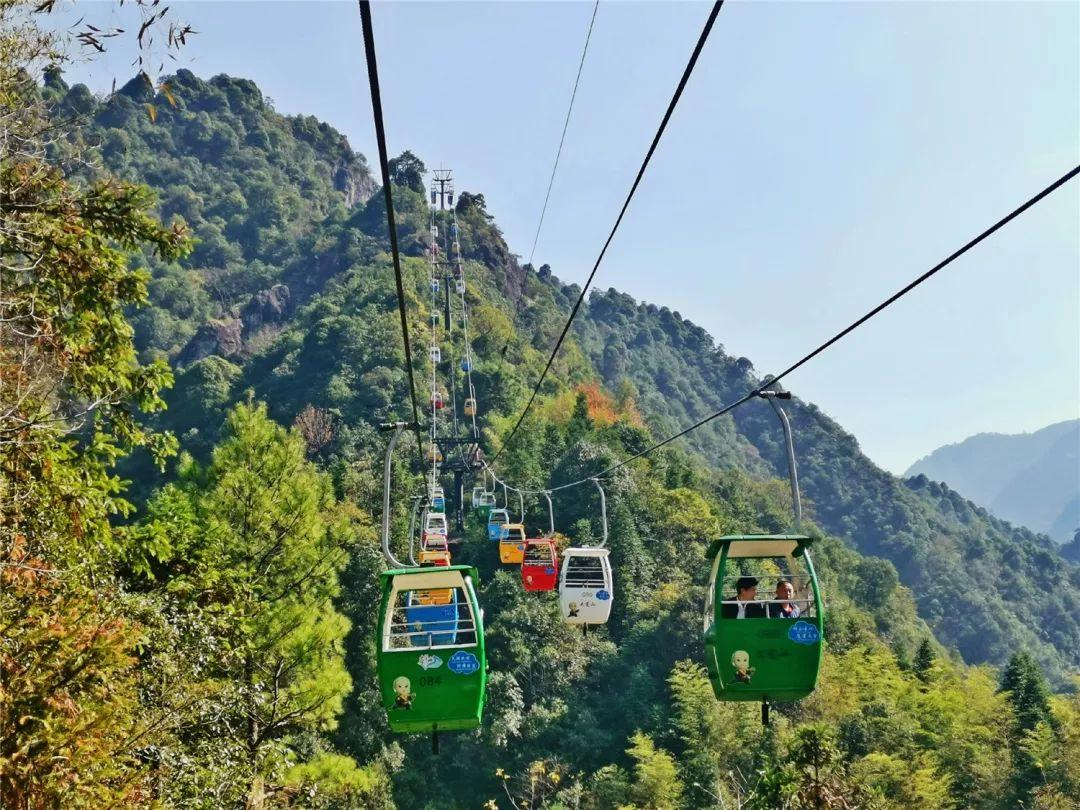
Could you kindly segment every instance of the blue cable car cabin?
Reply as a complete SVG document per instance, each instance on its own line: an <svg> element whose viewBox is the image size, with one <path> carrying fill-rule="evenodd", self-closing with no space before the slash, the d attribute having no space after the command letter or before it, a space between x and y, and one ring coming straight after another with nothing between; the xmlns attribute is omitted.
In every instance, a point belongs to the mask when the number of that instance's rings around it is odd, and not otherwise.
<svg viewBox="0 0 1080 810"><path fill-rule="evenodd" d="M812 538L802 535L733 535L713 540L706 557L713 562L704 613L704 639L707 671L717 699L728 701L794 701L808 696L816 686L822 656L823 638L823 608L819 586L809 553Z"/></svg>
<svg viewBox="0 0 1080 810"><path fill-rule="evenodd" d="M452 645L456 643L458 631L458 606L456 594L452 589L433 589L426 592L414 592L409 595L405 611L405 617L410 644L415 647L426 647L442 645ZM447 592L449 601L444 604L439 603L444 598L440 591Z"/></svg>
<svg viewBox="0 0 1080 810"><path fill-rule="evenodd" d="M444 489L440 486L432 488L430 493L431 503L431 510L434 512L445 512L445 496Z"/></svg>
<svg viewBox="0 0 1080 810"><path fill-rule="evenodd" d="M506 509L493 508L489 511L487 526L488 540L497 541L501 539L503 535L503 527L510 523L509 513Z"/></svg>

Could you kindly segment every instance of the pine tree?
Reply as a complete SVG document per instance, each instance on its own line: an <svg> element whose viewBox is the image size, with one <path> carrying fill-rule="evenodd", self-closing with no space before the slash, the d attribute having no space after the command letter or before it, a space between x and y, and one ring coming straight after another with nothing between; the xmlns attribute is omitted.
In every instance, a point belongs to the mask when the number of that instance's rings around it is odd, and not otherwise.
<svg viewBox="0 0 1080 810"><path fill-rule="evenodd" d="M925 683L929 683L932 679L932 670L936 657L932 644L929 638L924 638L920 643L917 649L914 662L914 671L919 680Z"/></svg>
<svg viewBox="0 0 1080 810"><path fill-rule="evenodd" d="M1024 744L1028 735L1035 731L1040 722L1047 722L1050 718L1050 692L1044 675L1035 660L1026 652L1018 652L1010 658L1001 678L1001 690L1005 693L1012 708L1015 720L1010 742L1014 764L1013 783L1013 798L1018 805L1028 806L1034 790L1043 782L1042 766L1032 755L1030 748Z"/></svg>
<svg viewBox="0 0 1080 810"><path fill-rule="evenodd" d="M204 661L186 688L203 699L176 731L181 749L207 762L229 761L230 767L220 773L221 794L252 807L262 806L268 789L284 778L283 764L302 759L294 745L300 733L333 729L352 682L343 665L343 642L349 624L331 602L339 593L338 575L345 562L350 526L336 512L327 478L305 459L306 444L297 431L287 431L270 420L263 405L239 405L227 415L225 438L204 470L189 462L179 484L167 487L152 500L134 568L156 575L168 604L165 611L180 629L181 654Z"/></svg>

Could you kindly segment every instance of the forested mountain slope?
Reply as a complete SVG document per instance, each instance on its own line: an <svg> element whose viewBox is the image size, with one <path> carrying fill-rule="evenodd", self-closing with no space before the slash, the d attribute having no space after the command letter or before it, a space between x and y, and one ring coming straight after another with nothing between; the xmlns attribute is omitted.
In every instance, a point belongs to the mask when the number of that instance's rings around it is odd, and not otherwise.
<svg viewBox="0 0 1080 810"><path fill-rule="evenodd" d="M846 538L859 550L891 559L916 595L921 612L942 639L957 646L969 661L1000 660L1016 642L1050 659L1055 647L1070 668L1080 663L1080 623L1076 622L1078 569L1061 558L1054 544L1026 529L1011 526L922 475L904 482L877 467L861 452L855 439L813 405L794 398L789 408L795 435L801 484L812 505L813 514L825 529ZM697 420L741 395L759 381L747 359L732 360L699 328L666 309L636 303L629 297L611 290L594 295L576 333L610 386L628 376L664 431ZM746 446L754 448L746 470L763 460L775 476L787 470L781 430L771 410L763 403L748 403L712 430L712 442L697 442L706 457L746 459Z"/></svg>
<svg viewBox="0 0 1080 810"><path fill-rule="evenodd" d="M139 341L148 353L174 357L186 346L188 362L212 350L236 352L263 322L283 319L292 301L265 292L257 306L248 300L256 293L269 290L291 272L294 278L317 274L307 263L314 226L367 199L374 187L364 158L352 151L343 135L311 117L286 117L275 112L252 81L220 76L205 82L183 69L164 83L165 92L157 92L143 73L101 103L81 84L68 90L58 72L47 73L45 95L54 99L57 114L88 122L82 134L86 142L97 146L103 165L115 176L148 184L158 193L158 211L165 221L177 216L189 227L196 246L180 266L147 259L155 273L150 288L151 307L132 314ZM307 288L294 283L293 297Z"/></svg>
<svg viewBox="0 0 1080 810"><path fill-rule="evenodd" d="M348 431L401 411L406 396L391 286L385 272L372 279L367 265L386 266L385 212L380 194L363 202L372 185L364 161L325 123L276 115L250 82L221 76L204 83L184 70L173 79L175 107L136 79L110 100L97 105L80 86L66 91L54 81L59 106L93 117L86 138L100 142L106 167L160 188L163 215L182 214L202 244L180 265L154 265L150 307L135 316L145 353L164 352L182 366L164 422L189 440L191 449L208 449L217 434L214 413L249 389L268 402L274 416L288 424L306 404L334 410ZM918 478L905 483L878 468L859 451L857 441L811 404L793 400L791 408L803 485L818 523L864 552L891 559L939 638L973 662L1002 662L1013 649L1032 649L1056 679L1080 662L1080 572L1041 537L1007 525L940 485ZM670 311L611 290L593 294L558 365L564 384L599 378L613 392L628 384L654 434L664 436L735 398L758 381L749 359L729 357L705 331ZM577 285L563 285L546 266L537 271L517 265L480 196L464 192L457 201L473 309L472 334L480 360L475 378L487 425L496 427L519 406L577 293ZM690 436L689 443L710 465L758 474L785 475L781 433L769 408L751 403ZM410 157L397 161L399 230L405 252L419 257L427 245L427 209L420 163ZM408 262L417 345L423 345L423 261ZM538 463L524 473L532 484L543 484L548 472ZM153 121L142 106L152 102L157 112Z"/></svg>
<svg viewBox="0 0 1080 810"><path fill-rule="evenodd" d="M103 166L158 188L160 213L189 221L197 241L189 255L183 227L159 229L143 214L141 193L108 180L90 201L3 216L44 233L42 260L19 263L28 301L43 300L75 259L116 285L73 297L56 318L62 328L98 318L111 326L109 362L41 340L37 347L93 372L76 396L117 380L133 394L116 402L120 429L104 419L33 452L0 450L1 484L30 482L31 507L4 499L2 557L0 600L0 719L0 798L17 806L249 808L573 808L577 810L693 810L714 803L751 810L1066 807L1080 799L1080 699L1048 693L1043 667L1064 687L1063 670L1075 665L1075 573L1038 540L989 519L959 497L925 481L910 489L869 465L852 438L808 405L794 403L802 464L815 507L807 524L827 599L824 664L816 693L800 703L776 705L771 727L761 729L757 705L716 702L700 660L707 542L719 533L784 530L791 514L771 413L749 409L679 446L668 447L605 478L616 589L611 622L585 635L565 623L551 594L524 593L519 571L500 565L481 524L471 519L454 560L477 565L491 675L482 728L443 737L441 756L426 737L390 735L375 676L378 573L385 565L375 537L385 442L375 423L408 414L408 394L381 195L372 196L363 162L329 126L276 115L248 81L179 74L167 94L137 80L109 99L96 99L52 73L43 93L54 109L84 122L57 150L91 146ZM749 361L729 359L702 330L661 309L612 293L595 296L518 438L497 462L501 474L522 486L582 478L607 468L754 381ZM479 193L460 193L457 205L484 443L494 449L521 406L579 289L516 263ZM428 211L422 163L407 152L391 166L418 380L429 379ZM121 468L133 482L125 492L111 476L112 460L143 440L131 421L176 431L180 452L160 473L142 457ZM587 486L556 497L559 542L590 543L600 531L598 494ZM399 546L407 535L409 500L424 482L406 439L394 463L391 529ZM176 377L159 413L162 365L138 366L124 314L136 321L141 357L169 359ZM1059 649L1011 616L1055 609ZM460 358L465 333L460 320L451 337L439 326L443 353ZM523 518L531 528L547 525L546 504L531 501ZM970 644L968 627L992 630L995 646ZM71 163L72 196L85 187L85 163ZM954 644L971 660L1009 661L1002 671L962 662ZM109 202L131 206L102 219ZM24 175L64 183L54 171ZM3 179L23 168L4 159ZM941 645L916 609L933 618ZM71 328L93 350L94 335ZM55 239L74 230L90 239Z"/></svg>
<svg viewBox="0 0 1080 810"><path fill-rule="evenodd" d="M1069 541L1080 526L1080 420L1072 420L1052 425L1029 434L979 434L940 448L917 462L905 473L906 477L924 475L932 480L944 482L974 502L986 507L999 517L1048 535L1060 542Z"/></svg>

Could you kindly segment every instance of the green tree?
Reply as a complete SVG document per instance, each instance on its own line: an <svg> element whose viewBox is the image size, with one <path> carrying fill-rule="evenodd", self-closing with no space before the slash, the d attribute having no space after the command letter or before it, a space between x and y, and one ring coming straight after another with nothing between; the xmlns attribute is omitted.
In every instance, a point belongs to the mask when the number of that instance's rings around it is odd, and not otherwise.
<svg viewBox="0 0 1080 810"><path fill-rule="evenodd" d="M164 364L140 365L124 311L146 299L146 275L130 266L129 252L144 247L166 259L178 258L188 247L183 228L164 229L148 212L153 199L148 189L110 180L82 184L65 177L61 159L74 156L63 144L64 128L50 120L30 71L61 58L55 38L39 29L28 14L39 3L0 3L0 210L0 612L0 805L18 807L100 807L136 801L148 774L133 745L147 734L139 709L135 668L139 633L110 569L118 543L109 517L129 510L112 469L116 459L135 445L150 445L160 459L170 448L169 438L147 432L137 416L161 407L160 391L171 378Z"/></svg>
<svg viewBox="0 0 1080 810"><path fill-rule="evenodd" d="M177 484L166 487L150 502L148 515L131 556L132 568L163 591L167 613L179 629L182 656L199 656L205 664L193 672L187 689L203 698L174 731L181 747L211 762L229 760L220 791L260 808L283 781L286 764L297 759L296 741L301 732L332 730L352 683L343 665L343 641L349 624L330 602L339 593L338 574L345 562L353 530L334 503L328 480L306 460L304 439L270 421L263 405L238 405L228 415L223 439L205 470L188 461ZM333 773L351 774L338 767L318 770L321 784Z"/></svg>
<svg viewBox="0 0 1080 810"><path fill-rule="evenodd" d="M929 638L924 638L920 643L917 649L914 661L914 672L919 679L924 682L929 682L932 678L932 670L936 657L932 644Z"/></svg>
<svg viewBox="0 0 1080 810"><path fill-rule="evenodd" d="M680 805L683 793L683 786L678 774L674 758L667 752L656 747L651 737L640 732L636 732L631 738L627 753L634 761L633 782L630 790L634 806L646 810L672 810Z"/></svg>
<svg viewBox="0 0 1080 810"><path fill-rule="evenodd" d="M1013 709L1015 722L1010 741L1013 758L1013 798L1018 803L1029 804L1036 788L1043 782L1042 763L1032 755L1031 747L1024 744L1028 735L1035 732L1040 724L1050 721L1050 692L1041 668L1027 652L1019 652L1012 655L1002 674L1001 687Z"/></svg>
<svg viewBox="0 0 1080 810"><path fill-rule="evenodd" d="M397 157L389 160L390 177L393 184L422 193L425 191L424 180L426 168L423 162L410 151L407 150Z"/></svg>

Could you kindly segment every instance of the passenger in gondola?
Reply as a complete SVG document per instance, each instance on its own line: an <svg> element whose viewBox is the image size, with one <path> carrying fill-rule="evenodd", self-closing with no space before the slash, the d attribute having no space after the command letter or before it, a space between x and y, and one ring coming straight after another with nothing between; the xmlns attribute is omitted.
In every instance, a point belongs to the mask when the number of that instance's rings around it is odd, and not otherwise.
<svg viewBox="0 0 1080 810"><path fill-rule="evenodd" d="M777 584L774 598L777 600L783 600L781 604L774 604L769 606L769 612L771 617L778 618L798 618L801 614L800 608L791 601L794 597L794 586L789 580L781 579Z"/></svg>
<svg viewBox="0 0 1080 810"><path fill-rule="evenodd" d="M748 618L766 618L768 614L765 605L756 601L758 580L754 577L748 576L741 576L736 583L736 599L731 602L725 602L722 606L722 617L739 619Z"/></svg>

